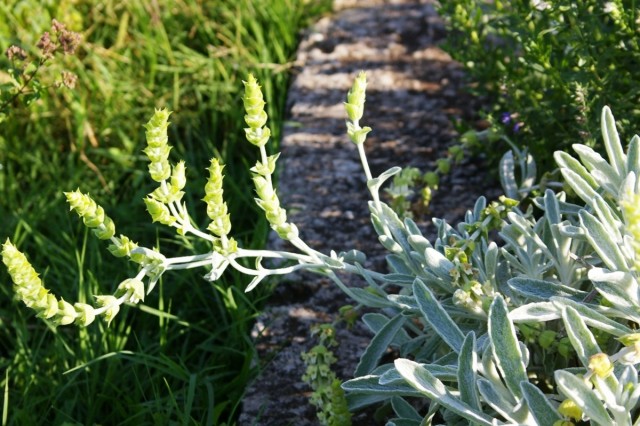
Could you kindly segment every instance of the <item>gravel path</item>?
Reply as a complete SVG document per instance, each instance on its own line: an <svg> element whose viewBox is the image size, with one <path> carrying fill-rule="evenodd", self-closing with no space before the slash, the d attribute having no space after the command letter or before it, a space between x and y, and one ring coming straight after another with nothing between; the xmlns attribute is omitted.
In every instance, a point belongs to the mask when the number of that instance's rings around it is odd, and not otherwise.
<svg viewBox="0 0 640 426"><path fill-rule="evenodd" d="M297 223L304 241L320 251L358 249L368 254L369 267L384 269L384 253L369 222L366 185L355 147L346 136L343 103L357 71L366 70L369 83L363 124L373 128L366 145L374 176L393 166L415 166L424 170L433 169L435 160L442 157L456 137L451 121L457 119L472 119L480 104L463 91L462 69L439 47L446 32L431 0L372 0L364 8L354 1L336 1L338 12L318 22L304 37L297 54L298 69L289 92L288 121L283 137L279 194L292 222ZM311 390L301 380L305 368L299 355L317 343L309 336L312 324L332 322L340 306L351 303L335 286L323 278L308 274L297 274L280 283L266 310L257 323L255 333L260 363L267 361L262 374L247 391L239 425L318 425L314 407L307 402ZM479 195L497 196L496 185L485 174L479 160L475 159L456 167L443 181L431 204L430 215L453 221L459 219ZM372 335L361 323L350 330L338 329L339 347L334 350L339 360L335 370L341 379L350 379L359 357ZM354 425L376 425L368 412L354 417ZM433 227L428 216L420 222L428 238L433 238ZM271 246L279 250L285 247L274 238ZM356 279L349 279L349 285L359 285Z"/></svg>

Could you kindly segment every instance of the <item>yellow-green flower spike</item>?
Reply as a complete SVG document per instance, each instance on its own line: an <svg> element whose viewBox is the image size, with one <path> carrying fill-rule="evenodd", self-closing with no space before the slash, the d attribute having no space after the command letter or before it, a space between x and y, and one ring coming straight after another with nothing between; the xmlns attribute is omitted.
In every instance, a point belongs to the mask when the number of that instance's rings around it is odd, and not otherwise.
<svg viewBox="0 0 640 426"><path fill-rule="evenodd" d="M267 142L271 134L270 129L265 126L268 118L267 114L264 110L265 103L263 97L260 86L253 75L249 74L247 81L243 81L245 88L243 99L244 108L246 112L245 121L249 127L245 129L247 140L251 143L259 147L264 146Z"/></svg>
<svg viewBox="0 0 640 426"><path fill-rule="evenodd" d="M624 214L627 232L632 236L632 246L634 250L635 257L634 268L636 271L640 272L640 194L634 193L629 194L625 194L620 202L620 205Z"/></svg>
<svg viewBox="0 0 640 426"><path fill-rule="evenodd" d="M361 71L356 78L352 87L349 91L347 97L347 102L345 102L345 107L349 119L354 122L358 122L362 118L364 110L364 106L366 98L365 93L367 84L365 71Z"/></svg>
<svg viewBox="0 0 640 426"><path fill-rule="evenodd" d="M96 228L92 231L99 239L106 240L112 238L115 233L115 226L113 222L109 217L105 215L104 210L101 206L97 205L93 199L88 194L84 194L79 190L64 193L72 211L73 210L82 218L85 225L90 228Z"/></svg>
<svg viewBox="0 0 640 426"><path fill-rule="evenodd" d="M366 73L360 72L356 78L352 87L347 96L347 102L345 102L345 108L348 116L347 125L347 133L354 144L359 145L364 143L367 135L372 129L369 127L360 127L359 122L363 115L366 96L365 95L367 82L366 81Z"/></svg>
<svg viewBox="0 0 640 426"><path fill-rule="evenodd" d="M169 124L168 120L170 113L167 109L161 109L156 111L145 127L146 131L147 147L143 150L151 162L148 167L152 179L158 182L161 182L169 178L171 174L171 168L168 159L171 148L168 144L168 140L167 129Z"/></svg>
<svg viewBox="0 0 640 426"><path fill-rule="evenodd" d="M153 222L158 222L169 226L176 222L177 220L171 213L168 207L164 204L151 197L144 198L144 200L147 210L150 214Z"/></svg>
<svg viewBox="0 0 640 426"><path fill-rule="evenodd" d="M255 202L265 211L265 215L272 228L277 232L280 237L286 240L290 240L298 236L298 230L295 225L287 222L286 211L281 207L276 193L270 181L261 176L254 176L253 179L258 197Z"/></svg>
<svg viewBox="0 0 640 426"><path fill-rule="evenodd" d="M207 204L207 215L212 221L207 229L213 234L219 237L225 236L229 234L231 230L231 223L227 205L224 201L223 196L223 175L222 173L224 166L219 164L217 159L213 158L210 163L208 180L205 186L205 196L203 199Z"/></svg>

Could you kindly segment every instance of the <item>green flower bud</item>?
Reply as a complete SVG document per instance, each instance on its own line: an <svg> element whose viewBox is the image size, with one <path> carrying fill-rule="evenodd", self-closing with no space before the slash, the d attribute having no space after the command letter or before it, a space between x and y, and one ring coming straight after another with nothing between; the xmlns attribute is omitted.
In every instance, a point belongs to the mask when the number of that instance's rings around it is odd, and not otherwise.
<svg viewBox="0 0 640 426"><path fill-rule="evenodd" d="M271 131L268 127L259 128L255 129L251 128L244 128L247 140L254 145L260 147L266 145L271 135Z"/></svg>
<svg viewBox="0 0 640 426"><path fill-rule="evenodd" d="M53 321L59 325L66 325L70 324L74 322L77 316L76 310L74 308L71 304L61 299L58 303L58 310L57 315Z"/></svg>
<svg viewBox="0 0 640 426"><path fill-rule="evenodd" d="M436 165L438 171L442 174L448 174L450 170L451 164L449 159L446 159L442 158L437 160Z"/></svg>
<svg viewBox="0 0 640 426"><path fill-rule="evenodd" d="M164 145L160 146L147 146L143 151L147 156L152 163L166 161L169 157L170 152L172 147L168 145Z"/></svg>
<svg viewBox="0 0 640 426"><path fill-rule="evenodd" d="M565 399L558 407L558 412L562 415L566 417L572 418L579 421L582 417L583 411L573 400L569 399Z"/></svg>
<svg viewBox="0 0 640 426"><path fill-rule="evenodd" d="M38 317L42 318L49 319L54 316L58 313L58 300L53 294L47 293L45 298L42 299L44 303L40 307L39 305L39 310Z"/></svg>
<svg viewBox="0 0 640 426"><path fill-rule="evenodd" d="M135 242L131 241L127 236L121 235L116 240L115 244L109 245L108 250L116 257L120 257L131 256L131 251L137 248L139 246Z"/></svg>
<svg viewBox="0 0 640 426"><path fill-rule="evenodd" d="M609 358L607 354L602 353L598 353L590 357L588 367L599 377L604 379L612 373L614 368L613 364Z"/></svg>
<svg viewBox="0 0 640 426"><path fill-rule="evenodd" d="M82 303L75 303L74 306L77 316L75 320L76 323L81 326L87 326L92 323L95 319L95 312L94 308L90 305Z"/></svg>
<svg viewBox="0 0 640 426"><path fill-rule="evenodd" d="M205 187L205 196L203 200L207 203L207 214L212 221L207 229L213 234L219 237L229 234L231 230L231 224L230 217L227 206L223 198L223 175L222 173L224 166L219 164L218 160L214 158L211 161L209 169L209 178Z"/></svg>
<svg viewBox="0 0 640 426"><path fill-rule="evenodd" d="M104 296L96 296L98 307L107 307L103 314L106 321L108 326L116 315L120 309L117 298L110 295Z"/></svg>
<svg viewBox="0 0 640 426"><path fill-rule="evenodd" d="M245 89L245 93L242 99L246 113L245 117L245 121L249 127L245 129L247 140L251 143L259 147L264 146L267 142L271 134L270 129L265 127L268 117L264 109L265 104L260 86L254 76L249 74L247 81L243 82Z"/></svg>
<svg viewBox="0 0 640 426"><path fill-rule="evenodd" d="M163 224L171 226L177 219L171 215L169 208L164 204L152 198L148 197L144 199L147 210L150 214L153 222L159 222Z"/></svg>
<svg viewBox="0 0 640 426"><path fill-rule="evenodd" d="M161 182L169 178L171 174L171 168L169 162L166 160L159 162L153 162L149 164L148 168L150 175L153 180L157 182Z"/></svg>
<svg viewBox="0 0 640 426"><path fill-rule="evenodd" d="M367 83L366 78L366 73L362 70L356 78L352 87L349 91L347 97L347 101L345 104L345 108L350 121L357 122L362 118L366 96L365 95Z"/></svg>
<svg viewBox="0 0 640 426"><path fill-rule="evenodd" d="M171 112L165 109L158 109L146 125L145 124L147 144L151 147L161 147L167 145L168 141L167 130L169 124L168 119Z"/></svg>
<svg viewBox="0 0 640 426"><path fill-rule="evenodd" d="M75 210L77 214L81 217L85 225L90 228L94 228L94 234L99 238L104 240L109 239L115 234L115 226L113 222L109 217L105 215L103 208L96 204L94 200L87 194L83 194L79 189L75 191L64 193L70 206L70 210Z"/></svg>
<svg viewBox="0 0 640 426"><path fill-rule="evenodd" d="M185 162L181 160L173 167L171 178L171 184L170 184L172 188L176 188L177 190L181 190L185 187L186 183L186 169Z"/></svg>
<svg viewBox="0 0 640 426"><path fill-rule="evenodd" d="M144 284L141 280L135 279L127 279L122 281L118 287L116 294L119 297L127 293L127 292L131 292L131 295L128 301L134 304L144 300L145 293L144 288Z"/></svg>

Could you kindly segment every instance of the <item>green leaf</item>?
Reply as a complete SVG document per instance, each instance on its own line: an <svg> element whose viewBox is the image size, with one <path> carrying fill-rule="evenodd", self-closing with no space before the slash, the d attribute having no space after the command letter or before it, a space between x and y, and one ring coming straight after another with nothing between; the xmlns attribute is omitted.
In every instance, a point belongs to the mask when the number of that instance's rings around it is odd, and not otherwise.
<svg viewBox="0 0 640 426"><path fill-rule="evenodd" d="M612 239L605 228L600 221L591 214L584 210L579 213L580 222L583 229L585 229L588 241L605 263L610 270L617 270L628 271L628 269L624 256L616 243Z"/></svg>
<svg viewBox="0 0 640 426"><path fill-rule="evenodd" d="M594 196L597 194L593 187L589 185L588 181L583 178L582 176L570 169L566 168L561 168L561 172L565 180L582 200L586 203L590 203ZM597 182L596 185L597 188Z"/></svg>
<svg viewBox="0 0 640 426"><path fill-rule="evenodd" d="M614 188L618 187L621 181L621 177L611 165L604 160L601 155L596 152L591 148L580 144L576 144L572 146L579 156L582 163L590 170L591 174L598 182L600 186L606 186Z"/></svg>
<svg viewBox="0 0 640 426"><path fill-rule="evenodd" d="M488 328L493 354L507 386L512 393L517 399L521 399L522 395L520 387L520 382L528 380L526 372L526 367L523 361L523 355L520 349L513 324L509 319L507 306L502 296L497 296L493 301L490 308L489 317Z"/></svg>
<svg viewBox="0 0 640 426"><path fill-rule="evenodd" d="M356 377L363 376L374 370L384 353L394 339L404 323L405 319L402 314L398 314L392 319L374 336L369 345L365 350L357 366L354 374Z"/></svg>
<svg viewBox="0 0 640 426"><path fill-rule="evenodd" d="M435 377L419 364L413 361L406 359L397 359L394 363L396 368L409 384L424 395L446 408L467 419L482 425L492 426L492 418L481 412L476 411L472 407L461 401L448 391L443 383Z"/></svg>
<svg viewBox="0 0 640 426"><path fill-rule="evenodd" d="M537 303L530 303L519 307L513 310L509 314L509 318L514 322L525 322L529 321L538 322L544 322L554 320L560 318L560 309L550 302L539 302Z"/></svg>
<svg viewBox="0 0 640 426"><path fill-rule="evenodd" d="M520 276L511 279L507 282L510 288L519 294L535 301L545 301L555 296L566 297L577 301L584 300L588 293L558 283L530 278L525 276Z"/></svg>
<svg viewBox="0 0 640 426"><path fill-rule="evenodd" d="M634 135L630 142L628 146L627 159L627 169L628 173L635 172L636 176L640 174L640 138L638 135Z"/></svg>
<svg viewBox="0 0 640 426"><path fill-rule="evenodd" d="M426 320L433 329L456 353L459 353L464 339L464 335L458 326L451 318L426 285L417 277L413 284L413 288L414 296L423 315Z"/></svg>
<svg viewBox="0 0 640 426"><path fill-rule="evenodd" d="M391 398L391 403L395 413L399 416L405 419L415 420L419 422L422 420L422 416L415 410L415 408L404 399L401 397L395 396Z"/></svg>
<svg viewBox="0 0 640 426"><path fill-rule="evenodd" d="M496 388L493 382L480 378L477 383L478 390L484 401L488 404L500 414L506 418L517 424L517 420L512 417L515 411L515 407L513 403L501 393Z"/></svg>
<svg viewBox="0 0 640 426"><path fill-rule="evenodd" d="M503 188L507 197L518 200L520 197L517 184L515 177L515 164L513 152L510 150L504 154L499 163L499 176L501 185Z"/></svg>
<svg viewBox="0 0 640 426"><path fill-rule="evenodd" d="M531 413L539 425L553 425L554 422L562 418L555 408L549 401L546 395L536 386L529 382L522 382L521 385L522 392Z"/></svg>
<svg viewBox="0 0 640 426"><path fill-rule="evenodd" d="M609 107L605 106L602 111L601 122L601 126L604 145L611 164L616 170L619 176L626 176L626 157L624 154L616 126L615 120Z"/></svg>
<svg viewBox="0 0 640 426"><path fill-rule="evenodd" d="M588 368L590 357L601 352L601 351L593 335L587 327L581 316L574 308L568 306L563 309L562 316L566 331L571 342L580 360L585 367Z"/></svg>
<svg viewBox="0 0 640 426"><path fill-rule="evenodd" d="M592 421L602 425L614 425L615 423L608 413L603 403L594 392L583 380L568 372L558 369L555 373L556 382L560 391L574 402Z"/></svg>
<svg viewBox="0 0 640 426"><path fill-rule="evenodd" d="M598 188L598 184L593 177L585 167L576 159L567 153L562 151L557 151L554 153L554 157L561 170L570 170L582 180L583 184L595 190Z"/></svg>
<svg viewBox="0 0 640 426"><path fill-rule="evenodd" d="M475 333L469 332L466 336L459 354L458 363L458 382L461 400L480 412L481 406L476 386L477 378L477 354L475 350Z"/></svg>
<svg viewBox="0 0 640 426"><path fill-rule="evenodd" d="M564 307L569 306L576 310L587 325L604 331L615 336L619 337L633 332L630 328L613 319L612 319L593 309L595 308L604 309L598 305L592 305L593 308L586 304L563 298L553 298L551 302L557 308L558 316L560 318L560 313Z"/></svg>

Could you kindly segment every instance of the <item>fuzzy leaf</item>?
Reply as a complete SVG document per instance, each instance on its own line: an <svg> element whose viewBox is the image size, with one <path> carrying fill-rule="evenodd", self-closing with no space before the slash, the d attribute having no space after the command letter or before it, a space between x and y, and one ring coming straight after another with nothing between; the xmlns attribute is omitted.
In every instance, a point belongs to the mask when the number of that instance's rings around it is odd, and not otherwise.
<svg viewBox="0 0 640 426"><path fill-rule="evenodd" d="M626 157L624 154L616 126L615 120L609 107L605 106L602 111L601 122L601 126L604 145L611 164L615 169L619 177L627 175L626 166Z"/></svg>
<svg viewBox="0 0 640 426"><path fill-rule="evenodd" d="M591 388L586 385L584 381L573 374L562 370L555 371L555 378L559 389L568 397L575 402L592 421L602 425L614 425L615 423L606 410L602 402Z"/></svg>
<svg viewBox="0 0 640 426"><path fill-rule="evenodd" d="M509 287L519 294L535 301L546 301L555 296L566 297L579 301L584 299L589 293L582 291L560 284L548 281L535 279L524 276L511 278L508 282Z"/></svg>
<svg viewBox="0 0 640 426"><path fill-rule="evenodd" d="M374 336L369 345L365 350L356 368L354 375L357 377L363 376L370 373L376 367L382 356L391 343L396 337L396 335L404 323L405 319L400 313L392 319Z"/></svg>
<svg viewBox="0 0 640 426"><path fill-rule="evenodd" d="M484 401L506 418L517 424L517 421L511 417L515 411L515 407L513 403L501 393L499 392L491 381L484 379L479 379L477 384L479 392L483 398Z"/></svg>
<svg viewBox="0 0 640 426"><path fill-rule="evenodd" d="M396 368L409 384L417 390L439 404L465 418L481 425L492 426L492 419L488 415L477 411L457 398L447 390L444 384L419 364L413 361L406 359L397 359L394 364Z"/></svg>
<svg viewBox="0 0 640 426"><path fill-rule="evenodd" d="M627 170L629 173L633 172L637 175L640 174L640 138L638 135L634 135L630 142L628 146L627 159Z"/></svg>
<svg viewBox="0 0 640 426"><path fill-rule="evenodd" d="M531 413L539 425L553 425L556 421L561 419L561 417L555 408L549 401L546 395L536 386L529 382L522 382L521 385L522 392Z"/></svg>
<svg viewBox="0 0 640 426"><path fill-rule="evenodd" d="M550 302L539 302L537 303L531 303L524 305L512 310L509 314L509 318L514 322L525 322L529 321L538 322L544 322L554 320L560 318L560 309Z"/></svg>
<svg viewBox="0 0 640 426"><path fill-rule="evenodd" d="M562 313L562 316L568 336L583 366L588 367L590 357L601 352L601 351L593 335L578 312L573 307L565 307Z"/></svg>
<svg viewBox="0 0 640 426"><path fill-rule="evenodd" d="M458 326L451 318L426 285L417 278L413 284L413 288L414 296L423 315L426 320L437 334L457 353L459 353L464 339L464 335Z"/></svg>
<svg viewBox="0 0 640 426"><path fill-rule="evenodd" d="M597 193L591 185L582 176L570 169L566 168L561 168L561 172L565 180L582 200L587 203L589 203ZM597 188L597 182L596 185Z"/></svg>
<svg viewBox="0 0 640 426"><path fill-rule="evenodd" d="M419 423L422 419L422 416L416 411L414 407L401 397L395 396L391 398L391 403L394 410L397 415L405 419L415 420Z"/></svg>
<svg viewBox="0 0 640 426"><path fill-rule="evenodd" d="M520 199L520 195L518 192L518 188L515 176L515 164L513 152L510 150L504 154L500 161L499 166L500 174L499 172L500 183L504 190L507 197L514 199Z"/></svg>
<svg viewBox="0 0 640 426"><path fill-rule="evenodd" d="M513 324L508 317L508 312L506 303L501 296L497 296L493 301L490 308L488 328L493 354L507 386L512 393L519 399L523 396L520 387L520 382L528 380L526 372L526 367L523 360L523 355L520 349Z"/></svg>
<svg viewBox="0 0 640 426"><path fill-rule="evenodd" d="M605 263L610 270L617 270L628 271L624 256L616 243L608 233L606 229L598 219L583 209L579 214L581 226L585 230L588 241Z"/></svg>
<svg viewBox="0 0 640 426"><path fill-rule="evenodd" d="M480 412L481 410L480 402L476 387L477 377L477 354L475 348L475 334L470 331L466 336L459 354L458 365L458 375L457 380L459 387L461 400Z"/></svg>

